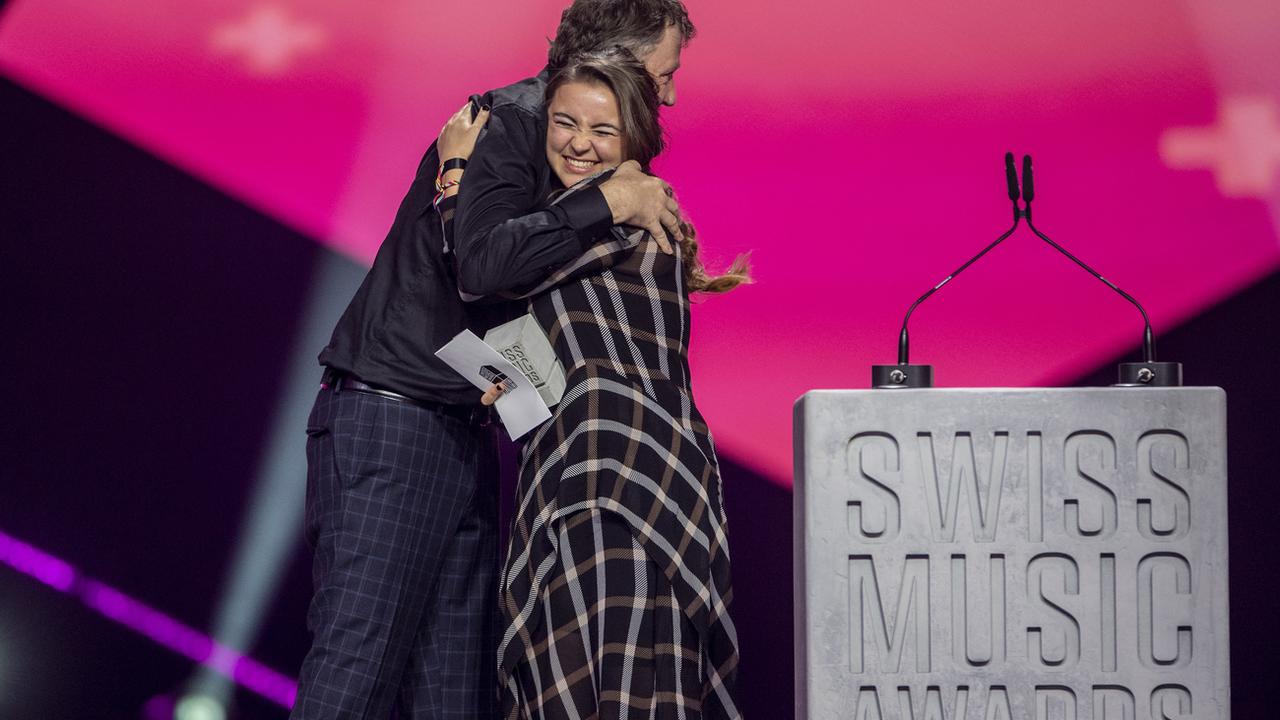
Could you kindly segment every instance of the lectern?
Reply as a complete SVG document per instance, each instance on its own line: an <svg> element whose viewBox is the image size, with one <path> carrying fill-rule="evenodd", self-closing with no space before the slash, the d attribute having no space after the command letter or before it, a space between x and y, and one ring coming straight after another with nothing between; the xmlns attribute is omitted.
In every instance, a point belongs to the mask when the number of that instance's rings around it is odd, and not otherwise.
<svg viewBox="0 0 1280 720"><path fill-rule="evenodd" d="M1225 394L1215 387L1082 388L1078 389L954 389L820 390L807 393L794 406L797 717L818 720L1215 720L1229 717L1226 426Z"/></svg>

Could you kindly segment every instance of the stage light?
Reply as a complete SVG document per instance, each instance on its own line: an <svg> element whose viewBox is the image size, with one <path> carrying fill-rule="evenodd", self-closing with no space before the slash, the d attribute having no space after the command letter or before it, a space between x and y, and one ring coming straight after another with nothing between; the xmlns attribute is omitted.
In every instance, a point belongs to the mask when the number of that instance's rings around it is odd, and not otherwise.
<svg viewBox="0 0 1280 720"><path fill-rule="evenodd" d="M0 532L0 563L7 565L61 592L72 592L78 573L71 565L36 548Z"/></svg>
<svg viewBox="0 0 1280 720"><path fill-rule="evenodd" d="M202 695L188 695L180 700L174 709L174 720L225 720L226 714L224 706L216 700L210 697Z"/></svg>
<svg viewBox="0 0 1280 720"><path fill-rule="evenodd" d="M223 594L216 609L212 635L220 646L242 652L252 646L259 633L263 617L278 589L284 567L301 538L306 472L304 429L318 387L320 371L315 354L328 342L333 327L364 276L364 269L354 262L327 251L318 265L291 354L288 374L281 389L267 448L259 464L256 484L226 579ZM198 670L186 686L191 693L229 702L233 679L244 683L245 679L210 662Z"/></svg>
<svg viewBox="0 0 1280 720"><path fill-rule="evenodd" d="M242 654L111 586L80 573L65 561L0 531L0 563L55 589L75 597L88 608L187 658L261 696L285 708L292 707L296 693L296 681ZM230 685L228 681L225 694L230 695Z"/></svg>

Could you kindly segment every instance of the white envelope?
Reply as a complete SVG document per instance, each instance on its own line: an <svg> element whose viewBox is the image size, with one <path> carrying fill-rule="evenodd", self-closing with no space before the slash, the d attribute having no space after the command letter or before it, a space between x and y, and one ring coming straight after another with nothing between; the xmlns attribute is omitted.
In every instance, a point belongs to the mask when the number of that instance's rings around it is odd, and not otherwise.
<svg viewBox="0 0 1280 720"><path fill-rule="evenodd" d="M469 330L464 330L434 354L483 392L499 381L505 381L506 390L494 404L510 438L516 440L551 417L551 413L535 385L513 364Z"/></svg>

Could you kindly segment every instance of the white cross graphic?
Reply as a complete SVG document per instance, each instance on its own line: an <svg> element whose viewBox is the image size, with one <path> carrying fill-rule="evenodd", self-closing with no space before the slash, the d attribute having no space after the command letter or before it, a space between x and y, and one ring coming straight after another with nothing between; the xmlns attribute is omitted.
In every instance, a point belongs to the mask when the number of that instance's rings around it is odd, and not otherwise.
<svg viewBox="0 0 1280 720"><path fill-rule="evenodd" d="M1177 169L1208 168L1213 169L1217 187L1225 197L1268 199L1280 166L1280 114L1273 99L1266 97L1237 96L1224 99L1220 105L1217 125L1209 128L1172 128L1163 133L1160 143L1160 156L1167 166Z"/></svg>
<svg viewBox="0 0 1280 720"><path fill-rule="evenodd" d="M219 52L241 56L250 72L260 75L278 75L284 73L300 53L317 49L324 44L328 34L320 26L290 19L282 8L272 5L255 7L242 21L218 26L211 35L211 46Z"/></svg>

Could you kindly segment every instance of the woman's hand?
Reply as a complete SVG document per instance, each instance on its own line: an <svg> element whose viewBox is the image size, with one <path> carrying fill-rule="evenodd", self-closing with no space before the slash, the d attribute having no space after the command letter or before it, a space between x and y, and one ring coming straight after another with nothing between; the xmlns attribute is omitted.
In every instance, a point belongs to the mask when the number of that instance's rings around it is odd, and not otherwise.
<svg viewBox="0 0 1280 720"><path fill-rule="evenodd" d="M489 118L489 109L482 108L473 121L470 100L444 125L438 137L437 146L439 157L443 161L455 158L469 159L474 149L480 132Z"/></svg>
<svg viewBox="0 0 1280 720"><path fill-rule="evenodd" d="M506 387L504 383L499 383L491 386L483 393L481 400L482 405L487 406L492 406L505 391Z"/></svg>

